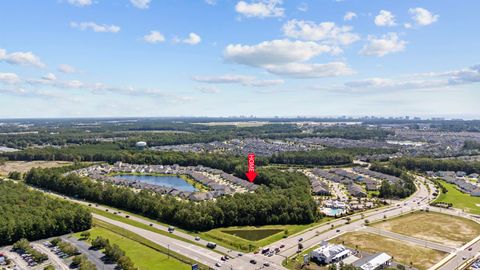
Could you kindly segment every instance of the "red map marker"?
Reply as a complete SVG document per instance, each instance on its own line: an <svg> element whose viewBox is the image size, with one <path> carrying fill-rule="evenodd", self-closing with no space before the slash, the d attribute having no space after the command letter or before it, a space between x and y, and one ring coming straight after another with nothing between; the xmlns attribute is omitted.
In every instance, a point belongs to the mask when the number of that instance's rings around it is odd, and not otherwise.
<svg viewBox="0 0 480 270"><path fill-rule="evenodd" d="M257 175L257 174L255 171L255 155L254 153L250 153L249 155L248 153L248 171L246 172L246 176L249 181L252 182L253 182Z"/></svg>

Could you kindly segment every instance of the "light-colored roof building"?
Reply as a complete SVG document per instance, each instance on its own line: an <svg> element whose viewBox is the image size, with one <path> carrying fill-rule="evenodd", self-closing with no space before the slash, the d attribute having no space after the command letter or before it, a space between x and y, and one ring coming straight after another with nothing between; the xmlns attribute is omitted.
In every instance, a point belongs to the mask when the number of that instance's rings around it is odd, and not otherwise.
<svg viewBox="0 0 480 270"><path fill-rule="evenodd" d="M343 246L344 245L337 245L326 243L322 243L322 245L318 248L312 251L310 255L311 258L316 260L321 263L324 263L329 264L334 262L338 262L351 255L351 251Z"/></svg>
<svg viewBox="0 0 480 270"><path fill-rule="evenodd" d="M392 257L386 253L380 253L361 259L354 263L354 266L361 268L363 270L372 270L383 269L383 267L388 265L388 264L392 259Z"/></svg>

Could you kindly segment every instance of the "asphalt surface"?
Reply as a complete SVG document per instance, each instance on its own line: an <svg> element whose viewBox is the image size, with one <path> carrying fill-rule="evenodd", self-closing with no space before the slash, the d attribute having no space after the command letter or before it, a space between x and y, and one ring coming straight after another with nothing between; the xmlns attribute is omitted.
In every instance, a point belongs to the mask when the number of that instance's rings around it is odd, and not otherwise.
<svg viewBox="0 0 480 270"><path fill-rule="evenodd" d="M55 267L55 269L62 270L70 270L69 266L60 258L48 248L39 243L33 242L30 244L39 251L46 254L49 258Z"/></svg>
<svg viewBox="0 0 480 270"><path fill-rule="evenodd" d="M339 219L312 228L308 230L273 243L269 247L273 248L285 245L279 253L271 257L250 253L238 257L238 253L218 245L216 250L233 258L224 263L219 259L223 256L203 246L208 242L203 240L197 241L201 246L135 227L122 222L113 220L94 214L94 217L117 226L122 227L146 238L173 251L184 255L215 269L236 269L240 270L259 269L285 269L282 265L283 260L296 254L298 250L299 239L303 238L302 242L304 250L317 245L323 241L327 241L343 233L359 230L364 228L366 218L371 222L382 220L384 216L388 218L409 212L427 208L431 210L474 219L471 215L455 210L448 210L429 206L428 203L432 198L424 184L418 184L417 192L406 200L390 206L371 210L363 213L350 216L351 220L347 225L345 219ZM480 240L471 246L471 251L466 247L450 250L452 258L445 264L435 269L448 270L454 269L480 252ZM175 230L174 234L190 241L195 241L195 237ZM131 216L130 219L146 224L151 224L148 220ZM152 223L152 227L167 231L167 227ZM248 261L253 259L258 263L254 265ZM446 249L441 244L435 249ZM264 267L263 262L268 262L270 266ZM215 263L221 263L221 267L216 267ZM432 185L429 181L430 190L434 190ZM434 243L427 243L431 249ZM76 200L72 200L84 204L88 203ZM425 245L426 241L422 240L420 244ZM108 208L96 207L104 210ZM405 241L412 240L405 237ZM115 212L111 208L109 212ZM330 228L333 224L334 229Z"/></svg>
<svg viewBox="0 0 480 270"><path fill-rule="evenodd" d="M365 224L365 220L367 219L371 222L382 220L385 216L389 217L399 215L414 210L423 208L427 205L429 193L427 189L424 185L419 185L417 192L402 203L388 207L376 209L363 213L364 218L362 220L362 214L358 214L350 216L351 220L349 224L346 224L346 220L341 219L331 222L279 241L270 245L272 247L277 247L283 244L285 247L280 253L268 259L278 265L286 258L295 255L298 250L299 239L303 238L302 244L304 249L307 249L316 245L317 245L323 241L327 241L343 233L361 229ZM257 254L257 257L264 257L261 255ZM331 228L332 224L335 228Z"/></svg>
<svg viewBox="0 0 480 270"><path fill-rule="evenodd" d="M87 242L78 240L74 238L64 236L60 238L63 239L61 240L67 242L78 248L79 251L86 256L89 261L94 264L98 270L114 270L116 266L116 264L106 264L102 259L105 255L100 251L89 248L91 247Z"/></svg>

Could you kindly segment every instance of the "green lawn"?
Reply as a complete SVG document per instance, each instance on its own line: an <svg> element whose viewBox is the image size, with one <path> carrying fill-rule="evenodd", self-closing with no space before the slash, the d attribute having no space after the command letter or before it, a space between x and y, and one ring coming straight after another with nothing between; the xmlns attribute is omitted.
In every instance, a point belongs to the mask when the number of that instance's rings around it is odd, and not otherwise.
<svg viewBox="0 0 480 270"><path fill-rule="evenodd" d="M235 229L231 230L223 230L220 232L225 233L242 238L248 240L253 241L257 241L273 235L283 231L282 229L257 229L249 230L241 229L233 230Z"/></svg>
<svg viewBox="0 0 480 270"><path fill-rule="evenodd" d="M261 247L267 246L272 243L310 228L329 221L333 218L323 218L320 222L316 223L300 225L270 225L254 227L255 226L243 226L223 228L218 228L205 232L201 232L200 235L203 239L215 242L223 246L236 250L247 252L259 249ZM260 236L257 240L249 240L244 238L253 237L253 235ZM258 233L254 232L258 230Z"/></svg>
<svg viewBox="0 0 480 270"><path fill-rule="evenodd" d="M473 197L458 190L454 184L450 184L444 181L440 180L438 181L449 191L446 193L441 193L435 202L441 202L452 203L454 208L461 209L473 214L480 214L480 197Z"/></svg>
<svg viewBox="0 0 480 270"><path fill-rule="evenodd" d="M246 252L252 251L261 247L266 246L283 238L285 234L285 230L287 230L289 236L295 234L312 227L331 221L334 218L324 217L319 222L315 223L300 225L269 225L256 227L252 226L245 226L221 228L212 229L212 230L204 232L195 232L183 230L180 227L175 229L194 236L199 236L203 239L214 242L225 247L235 250ZM168 227L169 225L140 215L113 208L108 206L104 206L116 211L120 211L123 215L115 215L112 213L100 210L93 207L88 208L94 213L138 227L144 229L169 236L180 240L189 242L196 245L200 245L198 243L186 240L178 236L172 235L165 231L159 230L142 223L140 223L124 217L126 215L135 216L143 219L155 224L163 225ZM221 231L232 230L281 230L281 232L262 239L257 241L252 241L223 232ZM215 252L222 253L215 250Z"/></svg>
<svg viewBox="0 0 480 270"><path fill-rule="evenodd" d="M157 269L162 270L177 269L182 270L182 269L186 270L191 269L191 265L182 262L162 252L160 252L156 244L137 235L131 234L133 235L125 236L106 228L111 226L109 226L100 222L96 221L96 226L90 230L91 235L90 239L93 239L99 236L106 238L113 244L117 244L133 262L139 270L155 270ZM117 227L112 230L122 229ZM80 238L79 234L76 234L76 237ZM98 226L102 223L102 227ZM123 234L127 232L126 231L121 233Z"/></svg>

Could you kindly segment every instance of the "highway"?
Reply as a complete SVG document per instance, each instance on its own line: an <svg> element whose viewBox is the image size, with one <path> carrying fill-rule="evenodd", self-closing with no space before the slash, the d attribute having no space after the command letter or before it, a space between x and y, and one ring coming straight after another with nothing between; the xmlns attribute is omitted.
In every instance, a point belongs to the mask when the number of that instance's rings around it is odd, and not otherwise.
<svg viewBox="0 0 480 270"><path fill-rule="evenodd" d="M100 215L94 214L95 218L126 229L152 241L173 251L187 256L199 262L215 269L236 269L240 270L261 269L285 269L282 265L282 261L298 253L299 238L303 238L302 243L304 250L317 245L323 241L327 241L344 233L358 230L365 229L365 220L372 222L399 215L412 211L428 208L432 211L436 211L473 219L475 218L458 210L438 208L429 206L429 201L433 199L426 185L430 185L430 190L434 189L433 184L428 181L423 184L424 178L419 177L417 183L417 191L410 197L403 201L389 206L368 211L350 216L351 220L347 225L345 219L339 219L326 223L273 243L269 247L279 247L285 245L278 254L271 257L251 253L238 256L238 252L232 251L227 248L217 245L216 251L226 254L233 258L224 263L220 259L222 255L205 247L207 242L202 239L196 241L195 236L175 230L174 234L188 241L184 241L146 230L118 221L110 219ZM473 257L480 251L480 241L471 244L471 249L464 247L455 249L415 238L382 231L383 235L428 247L452 253L444 264L432 269L451 270ZM129 216L131 220L150 225L158 229L167 231L167 227L157 224L136 216ZM91 206L104 211L114 212L117 210L91 204ZM83 204L88 204L87 202L65 198ZM258 263L254 265L248 261L255 259ZM270 266L264 267L263 262L268 262ZM216 267L215 263L221 263L221 267Z"/></svg>
<svg viewBox="0 0 480 270"><path fill-rule="evenodd" d="M367 219L371 222L382 220L385 216L390 217L402 214L414 210L423 208L428 205L428 200L429 192L425 186L421 184L418 184L418 190L409 198L405 201L392 206L376 209L363 213L364 218L362 220L362 214L358 214L350 216L352 220L346 225L346 220L340 219L320 226L307 231L287 238L274 243L269 246L277 247L283 244L285 247L280 253L270 258L271 261L280 264L284 259L297 253L298 247L299 239L303 238L302 244L304 249L307 249L320 243L336 237L340 234L347 232L359 230L364 226ZM332 224L334 227L332 230ZM258 257L263 255L257 255Z"/></svg>

